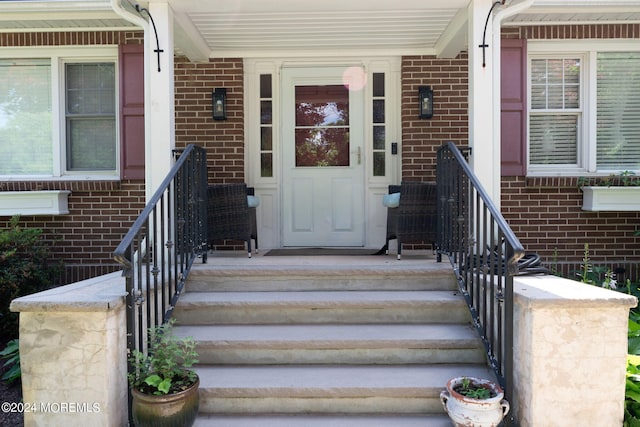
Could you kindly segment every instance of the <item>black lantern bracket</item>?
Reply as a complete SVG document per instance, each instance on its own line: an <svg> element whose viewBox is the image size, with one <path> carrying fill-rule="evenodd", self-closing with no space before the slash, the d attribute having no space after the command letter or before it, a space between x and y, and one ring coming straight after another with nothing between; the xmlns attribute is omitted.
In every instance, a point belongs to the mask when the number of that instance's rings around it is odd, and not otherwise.
<svg viewBox="0 0 640 427"><path fill-rule="evenodd" d="M151 14L148 9L142 7L138 4L136 4L135 7L136 10L141 16L143 11L148 15L151 21L153 28L155 36L156 42L156 48L154 51L157 55L157 71L161 73L160 60L160 53L164 53L164 50L160 49L159 44L159 40L157 31L155 23Z"/></svg>
<svg viewBox="0 0 640 427"><path fill-rule="evenodd" d="M431 119L433 116L433 91L431 86L419 86L418 90L419 100L419 119Z"/></svg>
<svg viewBox="0 0 640 427"><path fill-rule="evenodd" d="M216 88L212 93L212 115L214 120L227 120L226 103L226 88Z"/></svg>
<svg viewBox="0 0 640 427"><path fill-rule="evenodd" d="M482 63L483 68L486 67L486 48L490 47L486 42L486 33L489 20L492 14L495 7L499 5L504 5L506 2L506 0L501 0L493 3L490 9L486 19L484 28L482 44L478 46L482 49L483 61L483 65Z"/></svg>

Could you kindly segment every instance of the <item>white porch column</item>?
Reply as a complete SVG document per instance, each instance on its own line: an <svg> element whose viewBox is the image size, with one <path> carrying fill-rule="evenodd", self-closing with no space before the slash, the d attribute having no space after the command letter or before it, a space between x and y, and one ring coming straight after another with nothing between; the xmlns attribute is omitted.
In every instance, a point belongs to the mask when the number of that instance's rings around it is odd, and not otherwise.
<svg viewBox="0 0 640 427"><path fill-rule="evenodd" d="M153 24L149 21L149 33L146 38L147 45L146 50L148 69L145 101L146 128L145 155L146 183L146 197L148 202L173 165L172 151L175 147L174 66L174 51L173 12L166 0L151 0L148 7L157 31L158 44L157 44ZM158 55L156 51L158 45L162 52Z"/></svg>
<svg viewBox="0 0 640 427"><path fill-rule="evenodd" d="M493 55L500 52L495 52L492 40L492 23L490 19L486 32L485 41L488 46L484 50L484 68L483 64L483 49L479 47L483 42L483 36L487 17L494 0L472 0L468 10L469 22L468 40L469 90L469 137L472 153L470 159L471 167L494 202L500 208L500 143L499 138L494 138L494 133L499 133L499 129L493 129L493 105L499 106L500 99L494 100L493 81ZM499 141L495 147L495 140Z"/></svg>

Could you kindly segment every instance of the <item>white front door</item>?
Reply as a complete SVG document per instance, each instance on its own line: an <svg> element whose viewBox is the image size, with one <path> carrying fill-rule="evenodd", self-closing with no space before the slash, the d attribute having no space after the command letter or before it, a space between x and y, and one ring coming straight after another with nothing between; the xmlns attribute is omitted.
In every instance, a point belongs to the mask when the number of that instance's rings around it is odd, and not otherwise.
<svg viewBox="0 0 640 427"><path fill-rule="evenodd" d="M364 158L364 97L363 93L364 71L359 67L339 67L309 68L282 68L282 173L283 181L282 204L282 246L364 246Z"/></svg>

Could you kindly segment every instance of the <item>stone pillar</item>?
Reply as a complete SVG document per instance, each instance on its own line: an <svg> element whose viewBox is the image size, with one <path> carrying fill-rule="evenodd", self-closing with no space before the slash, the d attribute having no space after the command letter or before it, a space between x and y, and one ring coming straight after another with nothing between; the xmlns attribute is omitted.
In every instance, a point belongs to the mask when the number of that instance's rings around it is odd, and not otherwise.
<svg viewBox="0 0 640 427"><path fill-rule="evenodd" d="M20 312L20 353L25 426L108 427L128 425L126 340L125 285L120 272L107 275L16 299L11 304L11 310Z"/></svg>
<svg viewBox="0 0 640 427"><path fill-rule="evenodd" d="M521 427L587 426L592 425L618 427L623 424L623 405L625 392L628 316L630 308L636 306L636 297L569 280L550 276L528 276L514 278L514 400L511 404Z"/></svg>

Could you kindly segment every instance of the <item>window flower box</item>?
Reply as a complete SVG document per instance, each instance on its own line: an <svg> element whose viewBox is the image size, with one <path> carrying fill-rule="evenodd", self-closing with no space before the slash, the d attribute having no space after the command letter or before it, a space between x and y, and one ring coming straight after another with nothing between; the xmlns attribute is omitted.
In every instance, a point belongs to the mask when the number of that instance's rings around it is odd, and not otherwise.
<svg viewBox="0 0 640 427"><path fill-rule="evenodd" d="M640 177L631 171L623 171L617 174L612 174L606 177L582 177L578 179L578 185L583 193L583 203L582 210L589 211L640 211Z"/></svg>
<svg viewBox="0 0 640 427"><path fill-rule="evenodd" d="M18 191L0 192L0 215L4 216L23 215L60 215L69 213L68 206L68 197L71 192L67 190L55 190L51 191Z"/></svg>
<svg viewBox="0 0 640 427"><path fill-rule="evenodd" d="M581 188L583 193L583 201L582 210L589 211L640 211L640 186L629 187L621 186L586 186Z"/></svg>

